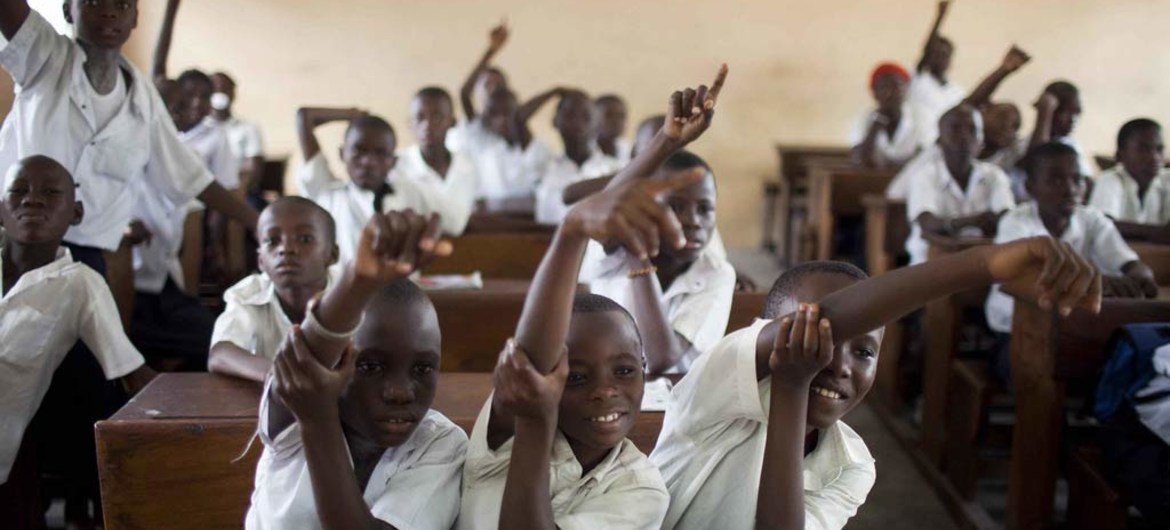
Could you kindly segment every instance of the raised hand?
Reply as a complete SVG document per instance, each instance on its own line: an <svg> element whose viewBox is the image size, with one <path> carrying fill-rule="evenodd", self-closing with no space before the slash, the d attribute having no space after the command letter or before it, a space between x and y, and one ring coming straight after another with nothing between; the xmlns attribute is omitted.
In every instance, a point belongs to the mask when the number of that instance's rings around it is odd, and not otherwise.
<svg viewBox="0 0 1170 530"><path fill-rule="evenodd" d="M438 214L423 216L409 209L404 211L393 211L382 214L375 214L363 229L352 265L357 278L384 284L406 276L428 264L436 258L450 255L453 249L449 241L440 240L440 226Z"/></svg>
<svg viewBox="0 0 1170 530"><path fill-rule="evenodd" d="M693 141L703 134L711 124L719 95L725 82L728 72L728 65L722 64L714 81L710 88L702 84L697 89L687 88L681 91L675 91L670 97L663 132L669 138L679 141L684 145Z"/></svg>
<svg viewBox="0 0 1170 530"><path fill-rule="evenodd" d="M544 374L537 370L525 352L516 346L514 340L509 340L500 356L493 376L494 380L493 384L498 402L512 412L516 418L520 418L543 421L550 427L556 425L558 409L568 373L567 352L562 352L559 360L550 373Z"/></svg>
<svg viewBox="0 0 1170 530"><path fill-rule="evenodd" d="M299 326L294 326L290 331L274 361L274 391L283 403L301 423L328 421L337 421L339 398L353 377L357 358L350 346L343 351L336 369L323 366L312 353Z"/></svg>
<svg viewBox="0 0 1170 530"><path fill-rule="evenodd" d="M1013 45L1006 54L1001 65L1004 70L1009 73L1014 72L1020 68L1031 60L1031 56L1015 45Z"/></svg>
<svg viewBox="0 0 1170 530"><path fill-rule="evenodd" d="M774 380L798 387L807 387L815 376L832 361L834 346L830 321L819 317L819 307L815 304L801 304L796 313L780 318L779 329L769 359L769 369Z"/></svg>
<svg viewBox="0 0 1170 530"><path fill-rule="evenodd" d="M1039 305L1044 308L1055 308L1066 317L1076 306L1095 312L1099 312L1102 293L1102 280L1100 272L1077 253L1068 244L1049 237L1033 237L990 248L987 268L994 281L1004 284L1009 292L1034 292Z"/></svg>
<svg viewBox="0 0 1170 530"><path fill-rule="evenodd" d="M1039 111L1044 112L1053 112L1059 105L1059 99L1054 94L1046 91L1040 95L1036 102L1032 105Z"/></svg>
<svg viewBox="0 0 1170 530"><path fill-rule="evenodd" d="M507 26L507 20L503 19L500 24L492 28L489 34L489 53L493 55L501 50L507 41L510 32Z"/></svg>
<svg viewBox="0 0 1170 530"><path fill-rule="evenodd" d="M140 219L133 219L129 224L123 234L123 243L133 247L142 244L149 245L153 238L153 234Z"/></svg>

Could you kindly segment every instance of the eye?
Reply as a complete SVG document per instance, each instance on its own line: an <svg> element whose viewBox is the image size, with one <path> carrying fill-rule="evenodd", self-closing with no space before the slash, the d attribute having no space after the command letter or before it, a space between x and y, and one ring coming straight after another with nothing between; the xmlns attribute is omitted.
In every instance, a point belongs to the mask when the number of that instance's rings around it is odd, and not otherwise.
<svg viewBox="0 0 1170 530"><path fill-rule="evenodd" d="M270 247L275 247L278 243L278 239L275 237L265 237L262 242L265 246Z"/></svg>
<svg viewBox="0 0 1170 530"><path fill-rule="evenodd" d="M585 375L580 372L573 372L571 371L568 375L566 381L566 385L572 385L576 386L584 383L586 379Z"/></svg>
<svg viewBox="0 0 1170 530"><path fill-rule="evenodd" d="M435 367L428 363L417 363L412 368L412 372L417 376L428 376L435 372Z"/></svg>
<svg viewBox="0 0 1170 530"><path fill-rule="evenodd" d="M860 348L855 351L855 354L860 357L866 359L872 359L876 357L877 353L874 349L870 348Z"/></svg>
<svg viewBox="0 0 1170 530"><path fill-rule="evenodd" d="M305 244L311 243L316 239L312 235L306 234L297 236L297 242Z"/></svg>
<svg viewBox="0 0 1170 530"><path fill-rule="evenodd" d="M365 361L367 362L358 362L355 367L355 368L358 373L369 374L375 373L381 371L383 367L381 363L373 362Z"/></svg>
<svg viewBox="0 0 1170 530"><path fill-rule="evenodd" d="M637 368L628 366L623 366L615 368L614 372L617 376L625 378L626 377L630 377L635 375L640 371Z"/></svg>

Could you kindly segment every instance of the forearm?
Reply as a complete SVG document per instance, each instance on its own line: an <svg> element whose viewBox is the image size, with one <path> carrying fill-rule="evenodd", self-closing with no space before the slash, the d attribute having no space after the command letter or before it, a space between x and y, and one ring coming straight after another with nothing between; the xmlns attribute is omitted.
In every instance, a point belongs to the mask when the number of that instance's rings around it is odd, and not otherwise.
<svg viewBox="0 0 1170 530"><path fill-rule="evenodd" d="M296 125L298 137L304 160L308 161L320 152L320 146L315 135L316 128L327 123L352 120L357 112L353 109L318 107L300 107L296 115Z"/></svg>
<svg viewBox="0 0 1170 530"><path fill-rule="evenodd" d="M566 221L556 232L549 250L544 257L533 279L533 287L527 295L515 335L516 342L530 357L533 364L541 373L550 373L562 354L566 343L581 261L585 251L588 239L571 226L571 221Z"/></svg>
<svg viewBox="0 0 1170 530"><path fill-rule="evenodd" d="M313 307L314 315L318 323L328 331L334 333L346 333L356 328L360 322L363 311L368 302L379 291L379 285L362 279L357 276L352 265L348 265L343 268L341 277L336 284L322 295L319 302ZM335 366L349 341L340 341L318 334L314 327L304 328L306 341L315 357L325 366Z"/></svg>
<svg viewBox="0 0 1170 530"><path fill-rule="evenodd" d="M550 459L556 426L555 419L536 420L524 418L516 418L511 456L498 524L499 528L542 530L551 530L556 528L551 506L550 487Z"/></svg>
<svg viewBox="0 0 1170 530"><path fill-rule="evenodd" d="M490 63L495 54L495 50L489 47L474 67L465 80L460 89L460 100L467 119L471 120L477 117L477 113L474 107L473 96L474 88L479 76L481 75Z"/></svg>
<svg viewBox="0 0 1170 530"><path fill-rule="evenodd" d="M168 0L159 36L154 53L152 68L152 77L156 80L167 79L167 64L173 36L173 31L179 3L179 0Z"/></svg>
<svg viewBox="0 0 1170 530"><path fill-rule="evenodd" d="M614 175L607 175L574 183L565 188L562 194L562 198L566 205L570 205L604 189L609 182L614 178Z"/></svg>
<svg viewBox="0 0 1170 530"><path fill-rule="evenodd" d="M29 15L31 10L26 0L0 0L0 31L7 40L11 40L23 25Z"/></svg>
<svg viewBox="0 0 1170 530"><path fill-rule="evenodd" d="M258 221L258 213L234 194L224 188L218 182L213 182L199 194L198 199L207 205L209 209L217 211L240 223L249 230L254 231Z"/></svg>
<svg viewBox="0 0 1170 530"><path fill-rule="evenodd" d="M668 157L685 146L678 140L667 136L660 131L653 138L647 148L640 152L630 163L611 179L605 188L611 188L629 180L648 177L654 173Z"/></svg>
<svg viewBox="0 0 1170 530"><path fill-rule="evenodd" d="M1054 110L1050 109L1038 109L1033 133L1030 139L1029 147L1035 147L1046 143L1052 140L1052 125Z"/></svg>
<svg viewBox="0 0 1170 530"><path fill-rule="evenodd" d="M329 421L300 423L304 449L319 519L323 530L376 529L389 527L373 517L359 490L339 417L335 413Z"/></svg>
<svg viewBox="0 0 1170 530"><path fill-rule="evenodd" d="M658 375L678 363L685 351L672 327L662 304L663 292L658 278L652 273L635 278L631 283L633 298L633 315L641 333L646 354L649 374Z"/></svg>
<svg viewBox="0 0 1170 530"><path fill-rule="evenodd" d="M879 132L878 127L872 126L867 130L867 134L861 143L853 147L851 151L856 163L865 167L875 167L878 165L876 157L876 143Z"/></svg>
<svg viewBox="0 0 1170 530"><path fill-rule="evenodd" d="M771 385L770 406L764 454L759 483L759 492L756 513L756 528L760 530L792 529L797 530L804 528L803 469L804 445L809 394L807 384L802 388L784 384L773 378Z"/></svg>
<svg viewBox="0 0 1170 530"><path fill-rule="evenodd" d="M530 118L542 107L549 101L555 97L561 92L560 88L553 88L541 93L522 104L516 111L517 120L521 123L527 123Z"/></svg>
<svg viewBox="0 0 1170 530"><path fill-rule="evenodd" d="M993 72L983 79L964 101L969 104L977 108L981 108L990 103L991 97L1001 84L1012 72L1009 71L1002 67L997 67Z"/></svg>
<svg viewBox="0 0 1170 530"><path fill-rule="evenodd" d="M214 344L211 348L208 363L209 372L250 380L263 383L272 367L272 362L266 358L251 353L232 343L224 341Z"/></svg>

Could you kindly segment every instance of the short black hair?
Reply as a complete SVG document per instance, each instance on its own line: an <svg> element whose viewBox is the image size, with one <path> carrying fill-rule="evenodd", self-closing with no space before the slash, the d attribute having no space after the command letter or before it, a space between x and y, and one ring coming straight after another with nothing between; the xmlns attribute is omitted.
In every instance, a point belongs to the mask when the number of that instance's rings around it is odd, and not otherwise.
<svg viewBox="0 0 1170 530"><path fill-rule="evenodd" d="M631 313L622 305L611 299L602 295L587 293L579 293L574 296L572 311L572 315L609 312L617 312L624 316L634 330L636 335L639 349L643 349L643 343L641 335L635 320Z"/></svg>
<svg viewBox="0 0 1170 530"><path fill-rule="evenodd" d="M625 105L625 102L618 94L609 93L598 96L593 102L598 105L614 103L616 104Z"/></svg>
<svg viewBox="0 0 1170 530"><path fill-rule="evenodd" d="M1066 80L1058 80L1052 82L1044 88L1044 92L1050 93L1057 98L1060 106L1065 106L1071 103L1075 99L1079 98L1079 89L1072 83Z"/></svg>
<svg viewBox="0 0 1170 530"><path fill-rule="evenodd" d="M428 295L416 284L407 278L400 278L387 284L379 290L371 302L391 306L404 306L419 303L424 303L427 305L433 305Z"/></svg>
<svg viewBox="0 0 1170 530"><path fill-rule="evenodd" d="M361 116L350 121L345 132L345 137L348 137L351 132L357 129L371 129L378 132L385 132L389 134L397 144L397 136L395 131L391 124L386 120L376 115L369 114Z"/></svg>
<svg viewBox="0 0 1170 530"><path fill-rule="evenodd" d="M444 88L437 86L426 86L416 92L414 98L437 98L445 100L452 108L454 111L454 102L449 92Z"/></svg>
<svg viewBox="0 0 1170 530"><path fill-rule="evenodd" d="M1159 123L1149 118L1138 118L1126 122L1120 129L1117 138L1117 148L1118 152L1124 150L1129 140L1134 136L1143 132L1150 131L1161 131L1161 127Z"/></svg>
<svg viewBox="0 0 1170 530"><path fill-rule="evenodd" d="M189 83L198 83L203 84L209 87L213 86L210 76L198 69L188 69L180 74L177 79L178 83L181 85L185 85Z"/></svg>
<svg viewBox="0 0 1170 530"><path fill-rule="evenodd" d="M1079 154L1075 148L1062 142L1056 141L1050 141L1030 149L1019 165L1026 171L1026 177L1029 181L1036 175L1038 166L1041 161L1053 159L1062 156L1070 156L1074 158L1078 158Z"/></svg>
<svg viewBox="0 0 1170 530"><path fill-rule="evenodd" d="M285 196L278 199L264 209L267 210L283 205L294 205L303 206L309 209L322 218L325 222L327 232L332 244L336 244L336 226L335 221L330 212L325 209L315 202L304 197L296 196Z"/></svg>
<svg viewBox="0 0 1170 530"><path fill-rule="evenodd" d="M567 105L569 100L574 99L581 99L588 103L592 101L586 92L578 89L566 89L560 99L556 107L555 111L558 115Z"/></svg>
<svg viewBox="0 0 1170 530"><path fill-rule="evenodd" d="M663 163L661 168L665 170L675 171L684 170L700 167L704 168L709 174L713 172L708 163L701 157L694 153L684 149L677 151L668 157Z"/></svg>
<svg viewBox="0 0 1170 530"><path fill-rule="evenodd" d="M808 276L816 274L834 274L843 275L859 281L867 279L868 275L858 267L849 263L836 261L810 261L798 265L782 273L772 286L767 296L763 312L763 319L774 319L782 315L778 313L784 304Z"/></svg>

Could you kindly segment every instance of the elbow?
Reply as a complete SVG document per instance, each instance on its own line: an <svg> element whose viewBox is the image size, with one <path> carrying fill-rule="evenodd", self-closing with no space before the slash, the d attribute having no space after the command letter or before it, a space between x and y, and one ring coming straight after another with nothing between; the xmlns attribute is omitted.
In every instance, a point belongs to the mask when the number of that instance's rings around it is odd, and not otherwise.
<svg viewBox="0 0 1170 530"><path fill-rule="evenodd" d="M213 345L209 352L208 363L208 371L211 373L228 374L227 367L223 353L218 347L218 345Z"/></svg>

